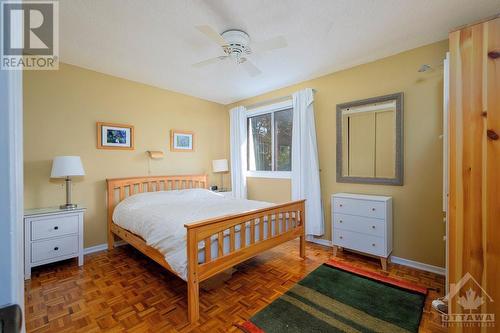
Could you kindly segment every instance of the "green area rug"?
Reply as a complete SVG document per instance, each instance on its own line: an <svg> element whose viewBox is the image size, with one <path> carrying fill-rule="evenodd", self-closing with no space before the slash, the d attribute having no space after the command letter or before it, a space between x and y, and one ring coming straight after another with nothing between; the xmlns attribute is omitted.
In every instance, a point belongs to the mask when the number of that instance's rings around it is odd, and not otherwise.
<svg viewBox="0 0 500 333"><path fill-rule="evenodd" d="M247 322L238 326L242 331L250 333L264 332L268 333L295 332L418 332L419 325L427 291L423 288L375 273L362 270L347 264L336 261L330 261L316 269L287 292L258 313Z"/></svg>

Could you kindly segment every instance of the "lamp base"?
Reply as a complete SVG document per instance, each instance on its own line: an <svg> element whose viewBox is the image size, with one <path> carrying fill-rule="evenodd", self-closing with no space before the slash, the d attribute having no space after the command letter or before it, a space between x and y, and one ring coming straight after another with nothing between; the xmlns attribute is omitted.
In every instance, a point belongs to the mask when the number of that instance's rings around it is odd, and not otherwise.
<svg viewBox="0 0 500 333"><path fill-rule="evenodd" d="M62 209L75 209L77 208L77 204L64 204L59 206L61 210Z"/></svg>

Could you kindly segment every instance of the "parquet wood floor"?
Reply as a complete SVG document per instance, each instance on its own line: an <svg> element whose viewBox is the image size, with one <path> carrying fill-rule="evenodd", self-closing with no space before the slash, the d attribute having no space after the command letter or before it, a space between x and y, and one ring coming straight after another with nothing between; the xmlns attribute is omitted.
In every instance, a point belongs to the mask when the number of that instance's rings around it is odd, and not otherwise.
<svg viewBox="0 0 500 333"><path fill-rule="evenodd" d="M186 300L186 284L129 246L121 246L109 252L103 251L85 256L85 265L78 268L76 260L69 260L44 266L33 270L32 279L26 282L26 323L28 332L155 332L239 332L232 323L240 323L250 317L282 294L298 281L332 256L332 249L307 242L307 260L300 260L298 253L298 241L291 241L264 253L238 266L231 279L211 291L201 291L200 300L201 319L198 325L190 327L187 323ZM433 289L428 296L421 324L421 332L446 332L440 324L438 315L430 307L430 302L443 293L444 277L398 265L391 264L388 275L413 282ZM378 260L343 251L338 257L359 267L380 272Z"/></svg>

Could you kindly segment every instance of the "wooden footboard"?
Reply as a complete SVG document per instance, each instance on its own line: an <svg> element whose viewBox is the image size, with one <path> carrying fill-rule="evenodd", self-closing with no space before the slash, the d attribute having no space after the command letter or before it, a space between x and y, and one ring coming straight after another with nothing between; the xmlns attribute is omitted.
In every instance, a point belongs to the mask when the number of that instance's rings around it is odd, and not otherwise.
<svg viewBox="0 0 500 333"><path fill-rule="evenodd" d="M184 225L187 229L188 283L188 312L190 323L199 320L199 283L204 280L233 266L259 254L264 251L290 240L300 237L300 257L305 258L305 200L301 200L239 214L216 218ZM203 263L198 263L198 246L199 242L204 242L205 259ZM214 236L217 241L218 248L216 258L212 260L211 243ZM224 234L229 234L229 251L224 249ZM239 229L239 248L236 247L236 235ZM249 227L250 240L246 240L246 231Z"/></svg>
<svg viewBox="0 0 500 333"><path fill-rule="evenodd" d="M188 311L189 321L194 324L199 318L199 283L211 277L264 251L287 241L300 237L300 257L305 258L305 200L300 200L242 213L215 218L184 225L187 230L187 249L188 271L187 279L188 295ZM114 245L114 239L116 235L167 269L176 274L164 259L163 255L155 249L147 245L142 238L114 224L112 218L115 206L125 198L136 193L193 188L207 188L207 175L194 175L190 176L162 176L107 179L108 237L108 248L112 249ZM198 260L199 243L203 243L205 260L200 264ZM217 239L217 253L212 253L211 244ZM229 246L224 248L224 238L229 239Z"/></svg>

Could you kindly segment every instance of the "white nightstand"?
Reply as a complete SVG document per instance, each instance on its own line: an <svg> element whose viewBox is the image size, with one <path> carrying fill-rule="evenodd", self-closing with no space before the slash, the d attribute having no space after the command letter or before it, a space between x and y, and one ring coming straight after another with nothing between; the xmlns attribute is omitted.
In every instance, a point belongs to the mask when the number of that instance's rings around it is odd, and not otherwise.
<svg viewBox="0 0 500 333"><path fill-rule="evenodd" d="M47 208L26 210L24 214L25 256L25 279L31 279L31 268L37 266L71 258L78 257L78 266L83 265L83 225L85 208L79 207L75 209L67 210L55 207L51 208Z"/></svg>

